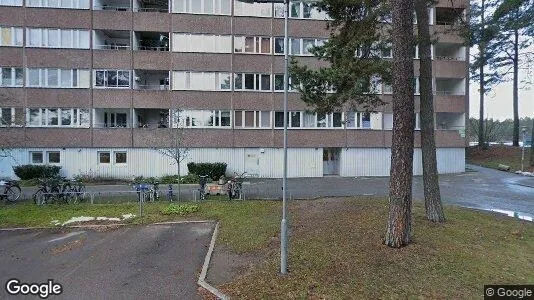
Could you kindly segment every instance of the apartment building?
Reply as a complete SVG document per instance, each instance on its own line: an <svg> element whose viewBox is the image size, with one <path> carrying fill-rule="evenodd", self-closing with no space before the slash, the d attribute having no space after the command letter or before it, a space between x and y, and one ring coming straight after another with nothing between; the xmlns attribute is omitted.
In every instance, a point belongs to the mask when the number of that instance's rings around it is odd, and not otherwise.
<svg viewBox="0 0 534 300"><path fill-rule="evenodd" d="M175 173L176 166L156 149L174 144L173 138L179 134L182 147L190 148L182 168L185 175L187 162L227 162L229 172L245 172L261 177L282 177L283 148L283 44L284 13L283 4L247 4L231 0L146 0L0 0L0 147L10 149L11 157L0 160L1 176L13 176L11 166L21 164L52 164L62 166L63 175L70 176L82 173L113 177L156 176ZM289 177L319 177L327 175L354 176L389 176L392 119L392 109L389 104L372 113L361 111L341 111L326 115L310 113L298 94L293 91L289 93L288 172ZM431 10L431 29L439 38L432 48L434 73L436 135L438 168L441 173L463 172L466 142L464 129L468 108L467 51L458 35L450 31L450 24L464 15L469 2L441 0ZM324 42L330 34L325 29L326 15L299 1L292 1L289 25L289 52L303 63L316 67L325 64L312 57L308 49ZM420 135L416 127L414 174L421 174ZM380 85L376 91L387 103L391 98L391 87ZM414 53L416 76L418 72L417 48ZM383 59L390 59L392 53L384 50ZM416 114L420 108L416 94Z"/></svg>

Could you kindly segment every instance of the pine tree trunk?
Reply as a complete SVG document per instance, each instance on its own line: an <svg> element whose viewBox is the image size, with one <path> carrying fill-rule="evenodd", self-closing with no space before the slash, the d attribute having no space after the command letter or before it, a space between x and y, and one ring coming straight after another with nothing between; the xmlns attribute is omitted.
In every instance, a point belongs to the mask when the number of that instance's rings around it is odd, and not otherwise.
<svg viewBox="0 0 534 300"><path fill-rule="evenodd" d="M531 137L530 158L530 166L534 167L534 117L532 120L533 122Z"/></svg>
<svg viewBox="0 0 534 300"><path fill-rule="evenodd" d="M484 83L484 74L485 54L485 46L482 40L478 46L480 60L479 73L479 115L478 138L478 148L486 148L484 138L484 96L485 92ZM485 5L485 1L483 0L481 2L481 25L484 29L485 18L484 13ZM482 30L482 35L485 32Z"/></svg>
<svg viewBox="0 0 534 300"><path fill-rule="evenodd" d="M414 76L413 53L413 18L414 4L413 0L392 0L392 25L393 59L392 73L393 77L393 121L389 199L389 213L387 229L385 239L385 244L391 247L400 247L410 244L411 238L412 179L413 175L414 127L415 123L414 104L414 88L413 84Z"/></svg>
<svg viewBox="0 0 534 300"><path fill-rule="evenodd" d="M513 72L513 112L514 116L513 125L514 126L513 133L513 146L519 147L519 132L520 130L518 106L518 64L519 56L518 58L519 52L518 46L519 40L518 41L519 35L517 28L514 31L514 49Z"/></svg>
<svg viewBox="0 0 534 300"><path fill-rule="evenodd" d="M440 190L438 177L435 140L434 131L434 113L432 83L432 69L431 46L429 27L429 20L428 9L426 0L415 0L415 6L417 18L419 52L420 66L420 108L421 130L421 141L422 155L425 208L426 217L429 221L441 223L445 221L441 200Z"/></svg>

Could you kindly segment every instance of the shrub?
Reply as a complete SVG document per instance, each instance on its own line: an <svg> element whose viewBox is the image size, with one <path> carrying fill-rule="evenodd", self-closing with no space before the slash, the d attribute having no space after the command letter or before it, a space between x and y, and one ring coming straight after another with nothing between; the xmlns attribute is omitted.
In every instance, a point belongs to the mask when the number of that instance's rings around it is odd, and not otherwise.
<svg viewBox="0 0 534 300"><path fill-rule="evenodd" d="M61 166L41 165L21 165L13 167L14 173L22 180L27 180L41 178L45 178L58 177L60 172Z"/></svg>
<svg viewBox="0 0 534 300"><path fill-rule="evenodd" d="M204 175L208 175L213 180L217 180L226 173L227 163L197 163L191 162L187 164L189 172L200 176Z"/></svg>
<svg viewBox="0 0 534 300"><path fill-rule="evenodd" d="M133 181L135 184L144 183L153 184L157 181L159 184L160 182L157 178L153 177L149 177L137 176L138 177L134 177Z"/></svg>
<svg viewBox="0 0 534 300"><path fill-rule="evenodd" d="M185 176L182 176L181 179L181 183L186 184L194 184L199 183L199 176L195 174L189 174Z"/></svg>
<svg viewBox="0 0 534 300"><path fill-rule="evenodd" d="M184 216L198 211L199 209L199 205L193 204L171 204L161 209L161 213L165 215L177 215Z"/></svg>

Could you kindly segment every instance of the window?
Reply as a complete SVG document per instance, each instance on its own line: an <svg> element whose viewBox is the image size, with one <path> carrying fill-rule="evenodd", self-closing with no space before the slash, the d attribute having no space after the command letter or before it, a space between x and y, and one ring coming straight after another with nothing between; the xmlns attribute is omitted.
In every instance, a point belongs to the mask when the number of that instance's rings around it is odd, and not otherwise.
<svg viewBox="0 0 534 300"><path fill-rule="evenodd" d="M271 74L264 74L242 73L234 74L234 90L246 90L267 91L272 91L271 82Z"/></svg>
<svg viewBox="0 0 534 300"><path fill-rule="evenodd" d="M187 127L192 128L196 127L201 128L211 128L218 127L220 128L231 127L231 114L229 110L173 110L172 112L173 128L182 127Z"/></svg>
<svg viewBox="0 0 534 300"><path fill-rule="evenodd" d="M215 72L201 72L179 71L173 71L173 83L172 90L204 90L208 91L221 90L231 90L231 73Z"/></svg>
<svg viewBox="0 0 534 300"><path fill-rule="evenodd" d="M43 157L43 153L41 152L30 152L30 160L32 164L42 164L44 162Z"/></svg>
<svg viewBox="0 0 534 300"><path fill-rule="evenodd" d="M173 52L188 52L211 53L232 53L231 39L231 35L219 35L174 33L173 36Z"/></svg>
<svg viewBox="0 0 534 300"><path fill-rule="evenodd" d="M232 0L173 0L173 13L187 13L202 14L225 15L231 15L231 6Z"/></svg>
<svg viewBox="0 0 534 300"><path fill-rule="evenodd" d="M28 108L26 114L27 126L32 127L75 127L88 128L90 116L89 113L89 109L67 108Z"/></svg>
<svg viewBox="0 0 534 300"><path fill-rule="evenodd" d="M301 55L308 56L312 55L311 50L314 47L322 46L326 41L325 39L300 38L299 38L288 38L289 46L289 54L294 55ZM275 54L284 55L284 37L274 37L273 48Z"/></svg>
<svg viewBox="0 0 534 300"><path fill-rule="evenodd" d="M28 41L26 45L29 47L58 48L88 49L89 49L89 30L71 29L63 29L41 28L27 28L27 33Z"/></svg>
<svg viewBox="0 0 534 300"><path fill-rule="evenodd" d="M23 1L21 0L0 0L0 6L22 6Z"/></svg>
<svg viewBox="0 0 534 300"><path fill-rule="evenodd" d="M59 8L82 9L89 9L89 1L87 0L30 0L26 2L26 6L29 7L42 7Z"/></svg>
<svg viewBox="0 0 534 300"><path fill-rule="evenodd" d="M58 151L51 151L47 152L47 159L49 164L59 164L60 162L60 152Z"/></svg>
<svg viewBox="0 0 534 300"><path fill-rule="evenodd" d="M94 87L117 88L130 88L130 70L96 70L95 73Z"/></svg>
<svg viewBox="0 0 534 300"><path fill-rule="evenodd" d="M0 111L0 126L4 127L8 127L16 125L15 124L15 109L13 108L1 108Z"/></svg>
<svg viewBox="0 0 534 300"><path fill-rule="evenodd" d="M266 17L272 17L272 3L247 3L239 1L234 1L234 16L243 16Z"/></svg>
<svg viewBox="0 0 534 300"><path fill-rule="evenodd" d="M104 127L111 128L124 128L128 127L128 114L126 113L121 113L105 112L104 115Z"/></svg>
<svg viewBox="0 0 534 300"><path fill-rule="evenodd" d="M22 47L23 45L23 29L18 27L6 27L0 26L0 46L13 46Z"/></svg>
<svg viewBox="0 0 534 300"><path fill-rule="evenodd" d="M29 87L58 88L89 88L89 70L71 69L36 68L27 68L27 74L26 85Z"/></svg>
<svg viewBox="0 0 534 300"><path fill-rule="evenodd" d="M22 87L23 85L22 79L23 77L23 69L21 68L7 67L0 67L0 71L1 75L0 80L0 87Z"/></svg>
<svg viewBox="0 0 534 300"><path fill-rule="evenodd" d="M234 126L244 128L271 128L271 122L270 111L234 111Z"/></svg>
<svg viewBox="0 0 534 300"><path fill-rule="evenodd" d="M114 152L115 156L115 164L126 164L127 162L127 153L125 152Z"/></svg>
<svg viewBox="0 0 534 300"><path fill-rule="evenodd" d="M347 112L347 117L346 126L347 128L366 129L370 129L371 127L371 113L367 112Z"/></svg>
<svg viewBox="0 0 534 300"><path fill-rule="evenodd" d="M284 74L275 74L274 77L274 90L277 91L284 91ZM292 83L291 77L289 77L289 85L288 90L290 91L294 91L294 89L292 86L291 81Z"/></svg>
<svg viewBox="0 0 534 300"><path fill-rule="evenodd" d="M106 151L102 151L97 153L98 155L98 160L99 164L110 164L111 160L110 157L110 152Z"/></svg>
<svg viewBox="0 0 534 300"><path fill-rule="evenodd" d="M236 36L234 39L234 52L239 53L245 53L266 54L271 54L271 37L254 37ZM282 41L283 43L283 38Z"/></svg>
<svg viewBox="0 0 534 300"><path fill-rule="evenodd" d="M340 112L333 112L335 113L323 114L317 114L317 116L316 127L323 128L342 128L343 120L343 114Z"/></svg>
<svg viewBox="0 0 534 300"><path fill-rule="evenodd" d="M300 18L309 19L324 20L328 19L328 15L324 12L320 11L311 4L303 1L290 1L290 13L289 18ZM276 18L284 18L285 12L284 4L275 3L274 10L274 14Z"/></svg>

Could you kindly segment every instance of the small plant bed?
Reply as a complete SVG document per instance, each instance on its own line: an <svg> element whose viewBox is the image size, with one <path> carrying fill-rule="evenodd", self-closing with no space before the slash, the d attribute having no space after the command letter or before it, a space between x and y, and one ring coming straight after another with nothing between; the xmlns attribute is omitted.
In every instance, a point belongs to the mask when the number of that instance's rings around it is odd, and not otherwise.
<svg viewBox="0 0 534 300"><path fill-rule="evenodd" d="M499 165L505 165L510 167L510 172L521 170L522 147L516 147L500 145L492 145L485 149L481 149L477 147L470 147L466 149L466 158L467 162L473 164L495 169L499 169ZM531 148L525 148L524 171L534 172L534 167L529 167L529 161Z"/></svg>

